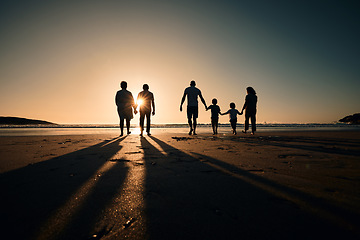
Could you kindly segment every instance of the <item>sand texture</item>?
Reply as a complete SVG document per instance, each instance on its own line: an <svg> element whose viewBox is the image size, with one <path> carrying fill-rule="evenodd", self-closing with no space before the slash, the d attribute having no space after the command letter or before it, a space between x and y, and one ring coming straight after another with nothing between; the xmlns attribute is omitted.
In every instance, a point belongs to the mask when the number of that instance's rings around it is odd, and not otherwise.
<svg viewBox="0 0 360 240"><path fill-rule="evenodd" d="M112 135L31 136L23 137L0 137L1 239L297 239L360 239L360 131L312 132L265 132L255 136L222 134L218 138L206 133L192 136L186 134L162 133L141 137L135 134L123 137Z"/></svg>

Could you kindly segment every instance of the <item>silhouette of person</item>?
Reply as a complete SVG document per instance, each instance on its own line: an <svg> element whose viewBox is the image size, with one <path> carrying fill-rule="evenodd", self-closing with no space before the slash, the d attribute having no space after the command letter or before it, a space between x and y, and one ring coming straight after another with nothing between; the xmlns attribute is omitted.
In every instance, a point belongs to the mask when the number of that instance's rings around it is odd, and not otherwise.
<svg viewBox="0 0 360 240"><path fill-rule="evenodd" d="M251 118L252 133L250 134L255 134L256 128L256 122L257 102L257 98L255 90L251 87L247 87L246 90L247 90L247 94L245 98L245 102L241 112L242 114L245 109L245 130L242 131L245 133L246 133L249 128L249 119Z"/></svg>
<svg viewBox="0 0 360 240"><path fill-rule="evenodd" d="M120 125L121 135L119 136L123 136L124 120L126 120L127 134L130 134L130 121L133 117L133 108L135 114L137 113L135 104L134 99L131 92L127 90L127 83L126 81L122 81L120 85L122 89L118 91L115 98L115 102L117 106L117 109L120 120Z"/></svg>
<svg viewBox="0 0 360 240"><path fill-rule="evenodd" d="M233 130L233 134L235 135L237 134L236 129L237 119L237 115L241 115L243 114L239 112L235 107L236 107L234 102L230 103L230 109L226 112L220 115L224 115L229 114L230 116L230 120L231 126Z"/></svg>
<svg viewBox="0 0 360 240"><path fill-rule="evenodd" d="M212 109L211 110L211 122L213 131L213 135L215 135L219 132L217 132L218 126L219 114L221 114L221 112L220 108L217 104L217 99L215 98L213 99L212 100L212 105L208 106L206 110Z"/></svg>
<svg viewBox="0 0 360 240"><path fill-rule="evenodd" d="M185 89L181 102L180 109L181 112L182 110L182 106L185 100L185 99L187 95L187 100L188 104L187 107L187 113L188 123L190 128L189 135L194 134L192 135L197 135L196 133L196 129L198 114L198 98L199 96L206 109L207 107L206 103L199 89L195 87L196 85L195 81L191 81L190 86ZM193 118L193 123L192 121Z"/></svg>
<svg viewBox="0 0 360 240"><path fill-rule="evenodd" d="M138 105L141 101L139 112L140 110L140 132L141 130L140 136L143 136L144 124L144 123L145 116L147 121L146 127L146 131L149 136L151 135L150 132L150 126L151 120L150 122L151 111L152 109L152 115L155 115L155 106L153 93L149 91L149 87L146 83L143 86L143 91L140 92L137 97L137 101Z"/></svg>

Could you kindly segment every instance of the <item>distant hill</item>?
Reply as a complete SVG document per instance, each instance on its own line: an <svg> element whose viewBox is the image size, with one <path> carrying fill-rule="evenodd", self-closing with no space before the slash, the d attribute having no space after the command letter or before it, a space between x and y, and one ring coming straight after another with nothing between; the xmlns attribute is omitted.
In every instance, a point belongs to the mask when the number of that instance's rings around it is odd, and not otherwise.
<svg viewBox="0 0 360 240"><path fill-rule="evenodd" d="M352 124L360 124L360 113L355 113L357 114L350 115L343 118L338 121L340 122Z"/></svg>
<svg viewBox="0 0 360 240"><path fill-rule="evenodd" d="M46 121L29 119L16 117L0 117L0 125L57 125L54 123L48 122Z"/></svg>

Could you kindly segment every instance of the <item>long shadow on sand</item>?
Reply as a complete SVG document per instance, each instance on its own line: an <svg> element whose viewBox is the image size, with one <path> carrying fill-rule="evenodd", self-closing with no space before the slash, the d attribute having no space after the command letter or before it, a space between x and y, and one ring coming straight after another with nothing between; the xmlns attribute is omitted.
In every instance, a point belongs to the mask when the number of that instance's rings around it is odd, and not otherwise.
<svg viewBox="0 0 360 240"><path fill-rule="evenodd" d="M298 136L294 137L272 136L265 137L233 137L228 139L238 142L244 142L252 144L263 145L267 145L280 147L284 148L305 150L331 154L338 154L352 156L360 156L360 150L359 152L360 144L359 140L350 139L346 140L342 139L336 139L308 137L300 137Z"/></svg>
<svg viewBox="0 0 360 240"><path fill-rule="evenodd" d="M278 185L271 181L235 167L213 158L201 155L202 161L197 158L183 152L154 137L150 138L164 150L161 151L145 138L141 138L141 144L144 150L144 157L147 164L145 201L148 226L148 236L152 239L322 239L331 238L356 239L357 237L352 231L346 230L317 215L316 213L304 210L302 206L279 196L258 186L226 172L230 171L242 176L272 187L281 192L292 195L317 206L323 202L312 197L288 188Z"/></svg>
<svg viewBox="0 0 360 240"><path fill-rule="evenodd" d="M49 239L86 239L87 235L82 235L90 232L93 227L96 218L120 188L128 171L121 161L113 162L111 168L104 172L98 170L107 163L109 159L121 149L120 142L126 138L115 138L111 140L107 140L93 146L39 163L9 172L0 175L1 197L1 239L32 239L47 233Z"/></svg>

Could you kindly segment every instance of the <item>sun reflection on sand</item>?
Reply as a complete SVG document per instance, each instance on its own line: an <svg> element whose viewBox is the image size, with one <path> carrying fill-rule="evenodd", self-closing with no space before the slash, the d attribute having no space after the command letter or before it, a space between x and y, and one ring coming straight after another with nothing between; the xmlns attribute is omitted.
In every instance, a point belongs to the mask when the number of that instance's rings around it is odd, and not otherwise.
<svg viewBox="0 0 360 240"><path fill-rule="evenodd" d="M131 135L126 138L124 145L123 151L117 153L113 158L118 159L124 159L128 168L127 174L122 187L115 198L112 199L111 203L104 210L102 215L98 220L97 226L94 227L99 230L99 231L105 227L112 225L106 237L111 237L137 239L144 239L146 232L146 221L144 211L145 211L144 190L146 168L143 156L144 156L143 150L138 146L140 145L138 136Z"/></svg>
<svg viewBox="0 0 360 240"><path fill-rule="evenodd" d="M115 166L119 161L124 162L124 167L128 170L123 183L114 198L110 201L111 203L102 210L102 214L98 218L92 232L87 234L97 237L97 233L107 229L106 237L122 237L126 236L132 239L143 239L146 232L146 223L143 212L145 207L144 200L145 167L142 149L137 148L139 140L138 136L131 135L124 138L123 144L123 148L114 155L99 168L88 181L84 183L70 199L52 215L40 229L40 235L35 239L50 239L62 234L71 223L72 218L82 209L82 205L87 201L92 194L94 189L97 184L99 179ZM111 142L103 146L110 144Z"/></svg>
<svg viewBox="0 0 360 240"><path fill-rule="evenodd" d="M131 128L130 130L132 135L140 135L140 127L134 127L136 128Z"/></svg>

